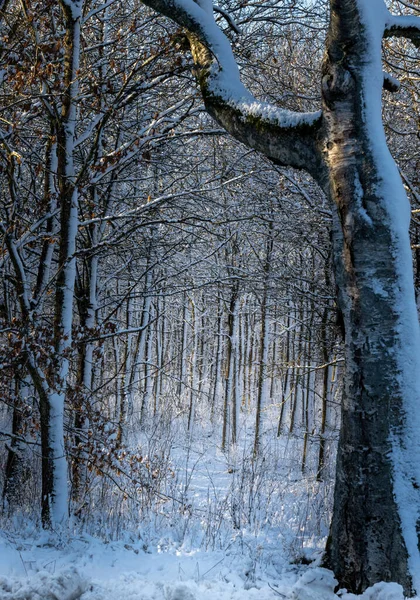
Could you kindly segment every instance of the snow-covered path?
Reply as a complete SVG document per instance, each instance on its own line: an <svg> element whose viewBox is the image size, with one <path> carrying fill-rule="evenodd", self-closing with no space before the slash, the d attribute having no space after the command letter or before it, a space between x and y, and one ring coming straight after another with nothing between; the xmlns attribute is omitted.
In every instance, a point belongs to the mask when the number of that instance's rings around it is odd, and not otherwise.
<svg viewBox="0 0 420 600"><path fill-rule="evenodd" d="M255 563L236 553L208 552L196 550L189 551L161 548L144 550L141 543L113 543L105 544L88 537L75 540L61 549L49 546L48 541L41 539L22 542L3 538L0 545L0 600L72 600L78 589L84 589L82 600L197 600L229 599L270 600L280 596L269 587L280 586L273 578L264 580L256 571ZM282 593L286 593L297 577L292 570L278 589Z"/></svg>
<svg viewBox="0 0 420 600"><path fill-rule="evenodd" d="M353 600L356 596L344 593L337 596L333 591L335 582L331 573L317 567L279 566L279 573L269 567L263 569L250 559L235 552L164 549L144 550L139 543L103 543L88 537L77 539L59 549L50 545L45 538L20 541L0 536L0 600L274 600L282 597L292 600ZM365 593L359 600L403 600L401 588L394 584L379 584Z"/></svg>

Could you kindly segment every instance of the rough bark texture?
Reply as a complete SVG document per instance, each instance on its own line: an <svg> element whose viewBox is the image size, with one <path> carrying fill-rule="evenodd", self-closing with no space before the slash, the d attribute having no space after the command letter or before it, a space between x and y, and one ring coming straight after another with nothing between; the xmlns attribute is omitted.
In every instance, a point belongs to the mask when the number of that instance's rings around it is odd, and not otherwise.
<svg viewBox="0 0 420 600"><path fill-rule="evenodd" d="M370 60L369 47L355 1L332 2L331 21L323 70L322 87L326 133L325 157L329 170L328 191L338 209L334 227L335 247L335 272L345 329L346 372L339 445L333 518L325 563L332 568L341 585L358 594L377 581L395 581L403 585L406 595L412 594L412 583L408 567L408 556L393 486L391 434L400 434L403 423L403 394L397 353L394 349L399 336L401 316L398 312L399 272L392 229L392 218L378 190L385 177L376 163L368 133L364 104L366 94L362 79L364 65Z"/></svg>
<svg viewBox="0 0 420 600"><path fill-rule="evenodd" d="M3 510L11 508L15 505L19 505L22 485L25 483L25 476L24 461L22 457L24 446L19 440L23 421L22 412L22 403L20 399L20 393L21 381L15 380L16 394L16 402L13 409L12 424L12 435L17 437L12 437L7 447L8 452L4 472L4 482L2 496Z"/></svg>

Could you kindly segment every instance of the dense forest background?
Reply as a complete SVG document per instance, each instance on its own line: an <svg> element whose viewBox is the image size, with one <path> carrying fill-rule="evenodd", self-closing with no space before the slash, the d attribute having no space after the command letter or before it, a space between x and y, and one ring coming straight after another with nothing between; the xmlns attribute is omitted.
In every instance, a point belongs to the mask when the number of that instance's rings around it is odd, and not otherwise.
<svg viewBox="0 0 420 600"><path fill-rule="evenodd" d="M305 174L276 166L233 140L206 114L196 86L183 32L136 1L85 2L78 34L70 16L55 2L0 2L0 231L2 238L0 253L0 457L1 521L18 528L23 518L52 527L59 512L72 515L72 528L113 540L142 523L155 532L172 527L178 542L192 535L203 546L226 547L233 533L246 529L255 534L268 527L280 528L294 556L301 556L308 540L320 541L326 537L331 512L335 449L339 430L343 359L341 316L336 306L330 242L331 210L318 186ZM244 82L257 98L297 111L315 111L320 103L318 84L328 17L326 1L235 2L221 1L216 19L232 42ZM418 59L408 41L384 40L388 87L384 94L384 120L389 143L412 203L413 267L417 289L420 283ZM404 14L406 2L393 2L393 12ZM63 427L64 447L52 433ZM54 511L45 499L50 492L56 500ZM64 402L64 418L60 421L60 401Z"/></svg>

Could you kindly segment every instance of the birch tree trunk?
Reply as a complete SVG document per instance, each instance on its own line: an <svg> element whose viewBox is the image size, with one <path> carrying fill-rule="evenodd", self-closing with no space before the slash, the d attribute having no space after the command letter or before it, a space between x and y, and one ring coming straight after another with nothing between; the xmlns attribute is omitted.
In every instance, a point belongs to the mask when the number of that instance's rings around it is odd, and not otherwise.
<svg viewBox="0 0 420 600"><path fill-rule="evenodd" d="M239 289L237 282L232 287L228 315L228 326L226 350L225 381L223 416L222 439L222 451L226 450L229 443L229 431L232 444L236 444L237 434L237 416L235 378L236 338L237 332L237 310Z"/></svg>
<svg viewBox="0 0 420 600"><path fill-rule="evenodd" d="M360 592L376 581L396 581L402 584L407 595L420 586L418 539L419 522L419 382L418 321L415 304L408 225L410 214L408 202L398 172L387 149L381 119L381 42L387 16L382 2L333 2L327 53L323 68L323 107L328 136L326 159L329 169L328 191L338 207L334 223L335 273L345 330L346 370L333 516L326 563L332 567L340 582L353 591ZM376 25L381 16L384 21L382 31Z"/></svg>
<svg viewBox="0 0 420 600"><path fill-rule="evenodd" d="M160 403L163 386L163 372L165 360L166 332L165 298L163 295L162 298L158 298L157 301L158 311L156 321L156 329L155 333L156 339L156 371L154 391L153 410L153 417L159 416L160 410Z"/></svg>
<svg viewBox="0 0 420 600"><path fill-rule="evenodd" d="M199 310L196 302L194 298L190 298L191 332L193 340L192 345L192 351L189 360L190 380L189 389L190 387L189 398L188 421L187 429L189 434L192 434L195 420L198 386L199 385L198 378L199 378L198 369L199 338L200 332L199 324L200 320L198 315Z"/></svg>
<svg viewBox="0 0 420 600"><path fill-rule="evenodd" d="M290 354L291 336L290 332L291 328L291 311L292 307L290 307L287 314L285 346L286 346L284 358L283 380L281 388L281 403L277 431L277 437L280 437L283 425L286 401L288 399L290 387Z"/></svg>
<svg viewBox="0 0 420 600"><path fill-rule="evenodd" d="M140 326L140 331L138 334L134 350L134 355L132 361L132 367L128 384L131 397L134 395L134 388L138 386L138 382L141 377L139 372L144 370L145 355L146 349L146 342L151 321L152 288L153 286L154 272L152 262L152 244L153 236L148 248L145 279L143 295L144 295Z"/></svg>
<svg viewBox="0 0 420 600"><path fill-rule="evenodd" d="M153 396L154 373L153 356L154 338L153 329L149 324L145 352L144 378L145 382L144 392L141 405L140 418L140 426L145 427L147 418L150 416L151 412ZM154 319L155 313L155 308L152 302L149 307L148 315L150 320L149 323Z"/></svg>
<svg viewBox="0 0 420 600"><path fill-rule="evenodd" d="M188 319L191 318L189 314L186 296L184 295L182 316L181 335L180 363L179 374L178 393L179 401L181 402L183 395L185 391L187 374L188 356L188 333L190 328Z"/></svg>
<svg viewBox="0 0 420 600"><path fill-rule="evenodd" d="M218 402L218 398L219 394L222 395L221 389L222 371L222 365L223 359L222 352L223 320L223 302L220 290L218 287L217 312L217 320L216 331L217 339L215 348L214 363L214 368L213 387L211 403L211 412L210 419L212 424L214 422L215 412Z"/></svg>
<svg viewBox="0 0 420 600"><path fill-rule="evenodd" d="M72 337L72 325L75 276L75 256L78 215L78 202L73 155L74 149L76 114L76 99L78 91L78 77L80 50L80 33L82 10L82 1L64 0L62 6L66 24L64 65L65 71L65 90L62 101L62 113L57 133L57 147L60 221L59 266L56 282L54 325L54 361L49 373L49 385L43 385L43 391L40 395L42 462L42 522L46 527L65 525L68 515L68 499L67 466L64 438L64 406L69 365L69 355Z"/></svg>
<svg viewBox="0 0 420 600"><path fill-rule="evenodd" d="M87 455L83 448L89 427L88 407L93 389L94 369L94 352L95 346L93 342L89 340L81 344L78 360L77 387L78 397L75 403L75 413L74 417L75 437L74 441L75 453L72 463L72 497L74 502L79 502L83 497L86 490L87 476ZM84 286L80 285L77 290L79 309L80 328L88 338L92 335L96 322L96 314L98 306L97 299L97 293L99 258L96 254L87 259L86 274L87 281ZM94 224L91 230L91 245L96 244L98 239L98 225Z"/></svg>

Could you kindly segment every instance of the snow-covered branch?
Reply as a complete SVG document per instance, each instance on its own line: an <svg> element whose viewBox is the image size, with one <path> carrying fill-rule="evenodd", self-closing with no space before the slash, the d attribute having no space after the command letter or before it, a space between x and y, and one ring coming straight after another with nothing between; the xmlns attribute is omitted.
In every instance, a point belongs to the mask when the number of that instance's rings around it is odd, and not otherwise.
<svg viewBox="0 0 420 600"><path fill-rule="evenodd" d="M258 101L246 88L240 80L239 71L228 40L215 22L213 15L213 7L210 0L201 0L198 4L192 0L144 0L143 3L163 14L187 30L198 79L207 110L222 126L239 140L260 151L278 164L306 170L319 180L322 169L322 160L317 148L316 139L321 126L321 113L299 113L283 109L268 103Z"/></svg>
<svg viewBox="0 0 420 600"><path fill-rule="evenodd" d="M420 17L412 16L398 16L390 15L384 34L385 37L402 37L408 39L418 48L420 47Z"/></svg>
<svg viewBox="0 0 420 600"><path fill-rule="evenodd" d="M242 33L241 30L228 12L221 8L221 7L214 5L213 8L214 11L222 15L225 19L230 27L235 33L240 34Z"/></svg>

